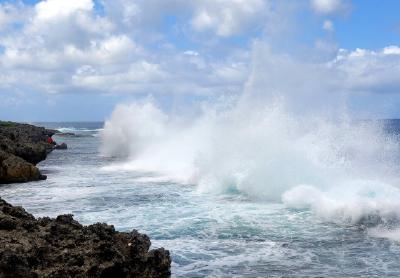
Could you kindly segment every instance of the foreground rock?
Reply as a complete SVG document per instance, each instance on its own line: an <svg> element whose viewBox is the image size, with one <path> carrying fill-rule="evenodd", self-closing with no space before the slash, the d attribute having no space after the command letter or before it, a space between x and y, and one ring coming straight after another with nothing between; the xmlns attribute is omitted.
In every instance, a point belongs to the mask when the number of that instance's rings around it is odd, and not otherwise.
<svg viewBox="0 0 400 278"><path fill-rule="evenodd" d="M47 154L53 150L53 145L46 142L47 139L57 132L54 130L49 130L44 128L26 124L21 124L10 122L0 122L0 184L5 183L24 182L45 179L46 177L40 174L39 170L35 165L46 158Z"/></svg>
<svg viewBox="0 0 400 278"><path fill-rule="evenodd" d="M149 251L150 241L147 236L139 233L135 230L129 233L116 232L113 226L98 223L90 226L83 226L73 219L71 215L60 215L56 219L44 218L36 219L20 207L14 207L0 198L0 277L169 277L171 260L168 251L162 248Z"/></svg>

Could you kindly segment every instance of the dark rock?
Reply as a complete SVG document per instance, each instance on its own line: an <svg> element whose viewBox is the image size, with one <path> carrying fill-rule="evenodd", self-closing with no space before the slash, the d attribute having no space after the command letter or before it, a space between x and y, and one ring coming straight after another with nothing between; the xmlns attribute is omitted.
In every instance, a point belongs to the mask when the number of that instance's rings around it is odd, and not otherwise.
<svg viewBox="0 0 400 278"><path fill-rule="evenodd" d="M0 230L12 230L16 228L17 226L17 222L13 217L6 215L4 217L0 218Z"/></svg>
<svg viewBox="0 0 400 278"><path fill-rule="evenodd" d="M61 215L54 219L46 217L37 220L22 208L12 206L0 198L0 277L170 277L170 271L171 259L168 251L162 248L149 251L151 243L147 236L139 233L135 230L129 233L116 232L114 227L103 223L99 223L88 226L83 226L73 219L72 215Z"/></svg>
<svg viewBox="0 0 400 278"><path fill-rule="evenodd" d="M56 134L59 134L60 132L59 130L49 129L45 129L44 132L44 134L50 137L51 137Z"/></svg>
<svg viewBox="0 0 400 278"><path fill-rule="evenodd" d="M66 143L62 143L60 144L55 146L55 149L64 150L68 149L67 148L67 144Z"/></svg>
<svg viewBox="0 0 400 278"><path fill-rule="evenodd" d="M61 132L57 133L57 136L60 137L75 137L76 135L75 133L69 132Z"/></svg>
<svg viewBox="0 0 400 278"><path fill-rule="evenodd" d="M57 131L52 130L48 130L42 127L37 127L32 125L9 122L0 122L0 184L5 183L23 182L41 180L46 178L46 176L40 174L39 170L35 165L46 158L47 154L51 152L54 147L45 141Z"/></svg>
<svg viewBox="0 0 400 278"><path fill-rule="evenodd" d="M49 145L45 142L39 142L35 143L25 142L23 143L19 143L15 144L14 150L13 154L20 157L28 162L33 164L35 165L41 161L45 160L50 149L47 145Z"/></svg>
<svg viewBox="0 0 400 278"><path fill-rule="evenodd" d="M21 182L34 181L46 179L46 176L42 175L37 167L21 158L16 156L12 154L6 153L0 150L0 183L10 183Z"/></svg>

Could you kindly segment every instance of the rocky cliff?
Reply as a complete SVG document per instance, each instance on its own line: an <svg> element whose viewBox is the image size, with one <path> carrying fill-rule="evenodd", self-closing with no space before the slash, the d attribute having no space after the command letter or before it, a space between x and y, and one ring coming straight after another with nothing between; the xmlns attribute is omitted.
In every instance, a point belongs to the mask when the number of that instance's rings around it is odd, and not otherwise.
<svg viewBox="0 0 400 278"><path fill-rule="evenodd" d="M37 127L32 125L9 122L0 122L0 184L5 183L24 182L45 179L47 176L42 175L39 170L35 165L46 158L47 154L53 150L53 145L46 142L47 138L55 134L56 131L46 129L42 127Z"/></svg>
<svg viewBox="0 0 400 278"><path fill-rule="evenodd" d="M73 219L72 215L60 215L56 219L46 218L36 219L22 208L12 206L0 198L0 277L169 277L171 260L168 251L161 248L149 251L150 241L146 235L138 233L135 229L131 233L116 232L114 227L103 223L99 223L85 227Z"/></svg>

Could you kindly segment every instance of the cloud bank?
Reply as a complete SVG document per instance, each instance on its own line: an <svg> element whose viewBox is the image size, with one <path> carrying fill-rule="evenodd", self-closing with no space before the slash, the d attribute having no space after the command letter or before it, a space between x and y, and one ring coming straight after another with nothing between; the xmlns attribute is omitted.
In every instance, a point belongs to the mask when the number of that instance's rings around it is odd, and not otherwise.
<svg viewBox="0 0 400 278"><path fill-rule="evenodd" d="M20 2L7 2L0 5L0 92L4 97L4 103L20 92L41 93L49 96L63 94L92 94L133 96L151 94L155 96L174 95L193 97L218 97L222 95L239 94L248 83L255 69L265 71L264 91L303 89L323 91L327 94L348 95L398 93L400 86L397 77L400 73L400 48L395 45L376 50L364 49L343 49L321 35L314 40L315 44L308 47L312 55L297 55L300 44L293 44L292 49L280 48L278 40L286 41L293 31L290 26L297 24L294 14L306 11L313 14L324 31L332 35L335 31L334 17L351 13L351 2L343 0L306 0L297 2L265 0L165 1L145 0L105 0L101 1L85 0L42 0L31 6ZM287 71L291 77L286 87L272 78L277 72L283 77L282 71ZM273 52L257 46L260 42L273 48Z"/></svg>

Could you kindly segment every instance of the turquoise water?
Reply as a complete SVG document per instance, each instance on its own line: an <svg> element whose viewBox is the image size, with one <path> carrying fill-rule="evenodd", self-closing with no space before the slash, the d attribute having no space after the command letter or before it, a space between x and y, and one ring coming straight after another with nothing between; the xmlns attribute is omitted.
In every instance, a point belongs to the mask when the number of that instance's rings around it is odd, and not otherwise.
<svg viewBox="0 0 400 278"><path fill-rule="evenodd" d="M195 185L178 183L161 178L158 173L112 170L106 167L118 162L118 158L105 158L99 152L100 139L98 133L102 123L76 125L76 123L48 125L79 133L79 137L54 137L57 142L66 142L70 148L65 151L55 151L39 166L48 177L46 181L33 183L8 185L0 187L0 195L11 203L23 206L36 216L54 216L64 213L73 213L76 219L84 223L105 222L112 224L120 231L136 229L151 236L153 247L164 247L170 250L173 259L172 272L175 277L400 277L400 244L395 240L380 236L365 225L326 221L307 209L289 209L279 202L269 202L255 199L235 191L222 194L200 193Z"/></svg>

